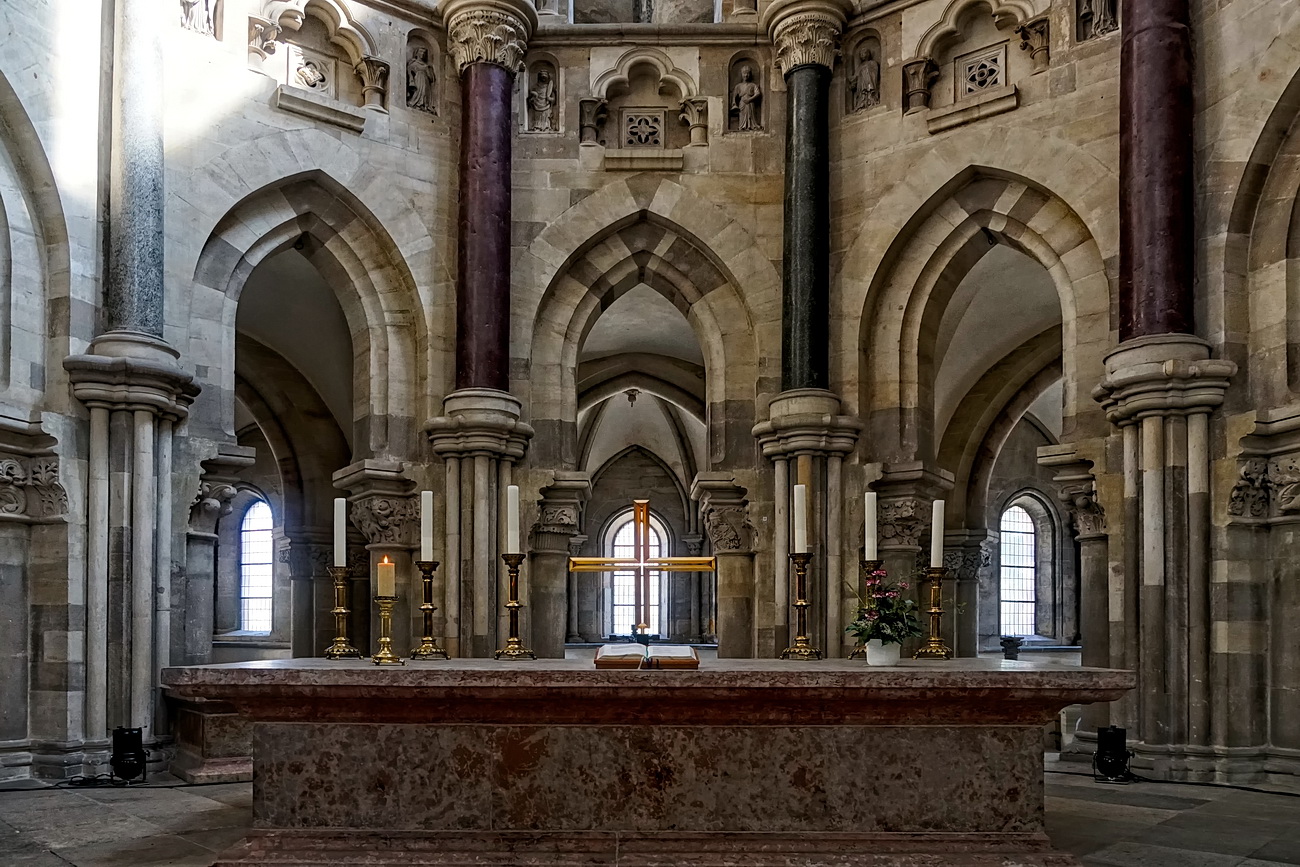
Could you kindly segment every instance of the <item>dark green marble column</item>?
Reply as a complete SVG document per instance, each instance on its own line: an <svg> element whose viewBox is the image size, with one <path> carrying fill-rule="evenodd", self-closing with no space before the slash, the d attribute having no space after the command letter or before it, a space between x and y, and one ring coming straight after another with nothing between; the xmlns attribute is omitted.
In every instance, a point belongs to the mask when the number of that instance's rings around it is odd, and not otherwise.
<svg viewBox="0 0 1300 867"><path fill-rule="evenodd" d="M829 173L829 87L846 10L839 4L822 0L777 0L764 11L763 23L772 39L787 88L784 225L782 390L829 389L829 322L830 196Z"/></svg>

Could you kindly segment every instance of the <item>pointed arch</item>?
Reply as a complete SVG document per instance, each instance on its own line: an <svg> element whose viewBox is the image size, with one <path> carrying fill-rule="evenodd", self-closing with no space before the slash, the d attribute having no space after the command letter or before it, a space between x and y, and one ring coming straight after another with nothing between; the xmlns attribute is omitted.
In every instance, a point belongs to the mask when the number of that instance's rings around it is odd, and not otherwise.
<svg viewBox="0 0 1300 867"><path fill-rule="evenodd" d="M236 309L248 277L260 263L292 246L297 246L330 286L342 309L352 337L354 357L366 359L366 365L354 365L355 458L403 451L413 439L416 416L412 409L419 406L418 377L393 373L421 371L428 362L423 356L427 340L427 321L411 312L420 309L414 278L381 223L350 191L324 171L315 170L288 175L242 198L216 223L198 256L193 276L196 294L206 289L219 294L221 349L218 361L224 384L233 383ZM233 405L217 408L225 424L233 424Z"/></svg>
<svg viewBox="0 0 1300 867"><path fill-rule="evenodd" d="M263 17L276 24L283 30L296 31L300 29L307 15L311 14L325 24L331 41L344 50L352 64L357 64L365 57L378 55L374 39L364 27L355 20L347 6L338 0L263 0Z"/></svg>
<svg viewBox="0 0 1300 867"><path fill-rule="evenodd" d="M535 428L553 427L563 453L545 458L570 464L577 458L572 444L578 399L573 375L581 342L602 310L627 290L643 282L674 304L690 322L704 356L711 461L725 460L724 443L732 427L732 437L748 436L758 395L776 387L779 339L780 281L770 261L762 255L751 235L724 211L669 180L639 176L607 186L569 209L546 228L517 260L513 298L516 321L533 325L513 342L516 361L531 369L529 402Z"/></svg>
<svg viewBox="0 0 1300 867"><path fill-rule="evenodd" d="M951 0L940 19L928 29L919 42L914 58L934 58L945 42L960 35L959 20L968 10L980 6L987 7L999 27L1022 25L1036 14L1032 0Z"/></svg>
<svg viewBox="0 0 1300 867"><path fill-rule="evenodd" d="M656 69L661 82L669 82L675 85L684 100L698 95L698 87L694 77L687 71L677 67L671 57L660 49L652 47L636 47L626 52L619 58L614 67L603 72L596 78L592 88L592 93L601 98L606 98L611 88L620 85L625 86L629 83L632 69L639 65L647 65Z"/></svg>
<svg viewBox="0 0 1300 867"><path fill-rule="evenodd" d="M1111 345L1110 284L1100 246L1081 217L1062 198L1024 176L985 167L966 166L915 211L903 230L883 252L864 295L864 312L855 342L862 352L859 405L881 407L868 421L873 435L863 440L873 449L873 460L900 461L933 458L936 452L931 385L935 331L952 292L970 267L989 249L989 240L1008 245L1038 262L1049 272L1062 308L1063 359L1067 386L1064 404L1066 437L1103 434L1105 423L1086 386L1101 379L1104 354Z"/></svg>

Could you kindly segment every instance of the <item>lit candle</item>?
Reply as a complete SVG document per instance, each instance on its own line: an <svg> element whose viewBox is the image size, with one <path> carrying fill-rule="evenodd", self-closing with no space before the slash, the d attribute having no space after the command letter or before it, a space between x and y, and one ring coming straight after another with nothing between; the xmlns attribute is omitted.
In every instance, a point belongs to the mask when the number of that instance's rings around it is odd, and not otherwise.
<svg viewBox="0 0 1300 867"><path fill-rule="evenodd" d="M936 499L933 503L932 530L930 564L935 569L943 566L943 544L945 517L945 501Z"/></svg>
<svg viewBox="0 0 1300 867"><path fill-rule="evenodd" d="M864 558L869 561L878 559L877 495L875 491L868 491L865 495L865 547Z"/></svg>
<svg viewBox="0 0 1300 867"><path fill-rule="evenodd" d="M334 566L338 567L347 566L346 537L346 500L342 498L334 498L334 539L333 543L334 555Z"/></svg>
<svg viewBox="0 0 1300 867"><path fill-rule="evenodd" d="M519 487L511 484L507 489L507 527L506 554L520 554L520 514Z"/></svg>
<svg viewBox="0 0 1300 867"><path fill-rule="evenodd" d="M794 486L794 542L793 553L807 553L807 508L806 485L799 484Z"/></svg>
<svg viewBox="0 0 1300 867"><path fill-rule="evenodd" d="M384 597L395 597L395 565L386 555L377 566L377 596Z"/></svg>
<svg viewBox="0 0 1300 867"><path fill-rule="evenodd" d="M432 561L433 553L433 491L422 491L421 496L421 560L427 562Z"/></svg>

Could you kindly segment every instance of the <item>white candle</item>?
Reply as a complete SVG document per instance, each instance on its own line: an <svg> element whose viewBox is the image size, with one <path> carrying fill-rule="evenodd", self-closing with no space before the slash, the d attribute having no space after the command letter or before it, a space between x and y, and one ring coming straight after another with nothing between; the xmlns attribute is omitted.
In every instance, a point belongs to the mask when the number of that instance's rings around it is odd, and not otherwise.
<svg viewBox="0 0 1300 867"><path fill-rule="evenodd" d="M793 553L807 553L807 506L806 485L799 484L794 487L794 542Z"/></svg>
<svg viewBox="0 0 1300 867"><path fill-rule="evenodd" d="M511 484L507 489L507 527L506 554L520 554L520 512L519 487Z"/></svg>
<svg viewBox="0 0 1300 867"><path fill-rule="evenodd" d="M943 566L943 545L945 514L945 500L934 500L933 505L931 550L930 559L931 567L938 568Z"/></svg>
<svg viewBox="0 0 1300 867"><path fill-rule="evenodd" d="M422 491L421 496L421 560L426 562L432 561L433 553L433 523L434 515L432 491Z"/></svg>
<svg viewBox="0 0 1300 867"><path fill-rule="evenodd" d="M377 566L377 596L384 597L395 597L395 565L386 555Z"/></svg>
<svg viewBox="0 0 1300 867"><path fill-rule="evenodd" d="M869 490L865 495L865 545L864 560L878 560L877 497L877 493Z"/></svg>
<svg viewBox="0 0 1300 867"><path fill-rule="evenodd" d="M334 566L339 567L347 565L346 539L346 500L342 498L334 498L334 538L333 542L334 556Z"/></svg>

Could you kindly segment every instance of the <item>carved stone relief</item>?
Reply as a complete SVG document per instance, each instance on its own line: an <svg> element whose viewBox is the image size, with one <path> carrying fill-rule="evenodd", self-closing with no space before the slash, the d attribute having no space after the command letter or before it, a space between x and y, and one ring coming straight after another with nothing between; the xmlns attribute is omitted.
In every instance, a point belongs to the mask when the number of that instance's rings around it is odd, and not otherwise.
<svg viewBox="0 0 1300 867"><path fill-rule="evenodd" d="M882 547L914 547L919 545L924 525L923 515L928 511L926 503L913 499L880 502L878 514L879 539Z"/></svg>
<svg viewBox="0 0 1300 867"><path fill-rule="evenodd" d="M547 61L538 61L530 68L527 97L527 130L531 132L551 133L559 130L558 117L558 78L554 65Z"/></svg>
<svg viewBox="0 0 1300 867"><path fill-rule="evenodd" d="M749 520L747 507L738 506L707 507L703 512L703 522L715 552L724 553L753 550L754 527Z"/></svg>
<svg viewBox="0 0 1300 867"><path fill-rule="evenodd" d="M268 19L257 16L250 16L248 22L248 47L249 65L260 70L260 64L276 51L277 41L282 29L276 24Z"/></svg>
<svg viewBox="0 0 1300 867"><path fill-rule="evenodd" d="M682 101L679 117L681 122L689 127L691 146L707 145L707 99L703 97L695 97ZM629 400L633 399L629 395Z"/></svg>
<svg viewBox="0 0 1300 867"><path fill-rule="evenodd" d="M362 498L351 505L351 521L357 526L370 544L410 546L418 519L418 510L416 501L408 497L375 496Z"/></svg>
<svg viewBox="0 0 1300 867"><path fill-rule="evenodd" d="M958 85L958 99L980 94L986 91L1003 87L1008 83L1007 78L1006 45L999 45L966 55L958 59L955 66Z"/></svg>
<svg viewBox="0 0 1300 867"><path fill-rule="evenodd" d="M366 56L353 68L362 83L363 103L365 107L380 110L385 110L385 105L390 67L388 63L377 58Z"/></svg>
<svg viewBox="0 0 1300 867"><path fill-rule="evenodd" d="M0 456L0 517L49 518L66 514L68 509L68 495L59 480L59 460L54 457L42 457L30 458L14 456Z"/></svg>
<svg viewBox="0 0 1300 867"><path fill-rule="evenodd" d="M437 74L430 46L418 37L412 37L408 40L405 79L406 104L408 108L437 115Z"/></svg>
<svg viewBox="0 0 1300 867"><path fill-rule="evenodd" d="M1029 21L1024 25L1017 29L1017 35L1021 37L1020 49L1030 53L1034 74L1046 71L1050 66L1050 18L1045 15Z"/></svg>
<svg viewBox="0 0 1300 867"><path fill-rule="evenodd" d="M305 89L330 98L336 97L336 63L335 59L293 44L290 48L289 63L289 85Z"/></svg>
<svg viewBox="0 0 1300 867"><path fill-rule="evenodd" d="M1079 41L1104 36L1119 29L1119 0L1077 0L1077 37Z"/></svg>
<svg viewBox="0 0 1300 867"><path fill-rule="evenodd" d="M219 21L220 0L180 0L180 19L181 27L186 30L208 36L215 36L217 25Z"/></svg>
<svg viewBox="0 0 1300 867"><path fill-rule="evenodd" d="M665 111L661 109L635 107L622 110L622 148L651 148L662 149L667 146L665 131Z"/></svg>
<svg viewBox="0 0 1300 867"><path fill-rule="evenodd" d="M1293 456L1283 456L1270 459L1259 457L1246 458L1241 462L1238 481L1229 495L1228 512L1230 516L1238 518L1266 519L1292 515L1300 513L1300 458Z"/></svg>
<svg viewBox="0 0 1300 867"><path fill-rule="evenodd" d="M864 111L881 104L881 61L882 53L878 40L872 37L867 37L859 41L853 50L852 63L848 78L849 112Z"/></svg>
<svg viewBox="0 0 1300 867"><path fill-rule="evenodd" d="M232 510L232 502L237 490L235 486L227 482L203 481L200 485L199 490L190 508L190 527L194 532L211 534L216 532L216 525L219 519L230 514Z"/></svg>
<svg viewBox="0 0 1300 867"><path fill-rule="evenodd" d="M734 131L751 132L763 130L762 116L763 90L758 78L755 65L751 61L745 60L733 65L728 128Z"/></svg>
<svg viewBox="0 0 1300 867"><path fill-rule="evenodd" d="M1075 525L1077 535L1081 539L1094 538L1106 535L1107 527L1105 512L1094 491L1084 488L1076 487L1063 490L1060 495L1060 499L1066 506Z"/></svg>

